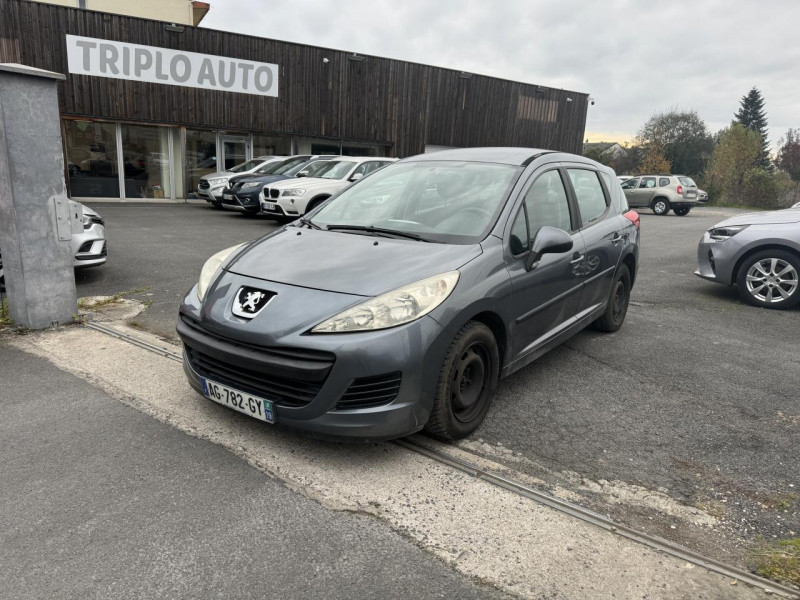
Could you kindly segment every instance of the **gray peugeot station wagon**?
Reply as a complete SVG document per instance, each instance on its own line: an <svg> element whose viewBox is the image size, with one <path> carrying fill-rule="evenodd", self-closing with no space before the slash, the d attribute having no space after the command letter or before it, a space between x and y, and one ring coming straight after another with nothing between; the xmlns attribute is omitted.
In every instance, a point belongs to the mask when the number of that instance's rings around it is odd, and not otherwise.
<svg viewBox="0 0 800 600"><path fill-rule="evenodd" d="M208 398L257 419L304 430L323 437L381 440L400 437L421 430L448 441L467 436L482 423L500 379L516 371L592 323L602 331L614 332L623 324L638 265L639 217L628 208L614 171L588 159L570 154L523 148L475 148L445 151L405 159L365 177L298 220L252 242L224 250L210 258L182 304L177 329L184 344L185 371L192 387Z"/></svg>

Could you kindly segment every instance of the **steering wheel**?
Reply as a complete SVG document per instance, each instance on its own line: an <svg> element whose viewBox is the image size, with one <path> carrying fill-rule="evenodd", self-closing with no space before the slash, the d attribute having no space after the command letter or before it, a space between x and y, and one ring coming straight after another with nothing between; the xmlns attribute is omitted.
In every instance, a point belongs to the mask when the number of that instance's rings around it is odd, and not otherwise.
<svg viewBox="0 0 800 600"><path fill-rule="evenodd" d="M475 214L481 217L484 217L487 221L491 219L492 214L485 210L479 207L471 207L458 211L455 215Z"/></svg>

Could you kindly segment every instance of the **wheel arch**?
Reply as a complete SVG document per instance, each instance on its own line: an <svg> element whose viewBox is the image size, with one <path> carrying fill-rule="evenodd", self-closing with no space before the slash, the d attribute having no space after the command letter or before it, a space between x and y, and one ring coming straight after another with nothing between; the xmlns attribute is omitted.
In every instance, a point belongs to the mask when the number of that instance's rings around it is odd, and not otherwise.
<svg viewBox="0 0 800 600"><path fill-rule="evenodd" d="M476 321L486 325L492 331L498 346L498 351L500 359L500 363L499 367L502 371L507 355L507 334L503 320L497 313L488 310L477 313L470 318L465 322Z"/></svg>
<svg viewBox="0 0 800 600"><path fill-rule="evenodd" d="M651 200L648 207L652 209L657 200L664 200L668 202L671 206L671 201L668 196L662 195L657 195L651 199Z"/></svg>
<svg viewBox="0 0 800 600"><path fill-rule="evenodd" d="M800 260L800 250L789 245L772 242L767 244L756 246L745 251L737 260L731 274L731 281L733 286L737 281L740 270L745 262L753 255L766 250L779 250L788 252Z"/></svg>
<svg viewBox="0 0 800 600"><path fill-rule="evenodd" d="M622 259L621 263L627 266L629 271L631 287L632 288L635 282L636 278L636 258L632 252L628 252Z"/></svg>
<svg viewBox="0 0 800 600"><path fill-rule="evenodd" d="M305 212L307 213L312 210L313 210L323 202L331 197L331 194L323 193L313 197L309 200L306 206Z"/></svg>

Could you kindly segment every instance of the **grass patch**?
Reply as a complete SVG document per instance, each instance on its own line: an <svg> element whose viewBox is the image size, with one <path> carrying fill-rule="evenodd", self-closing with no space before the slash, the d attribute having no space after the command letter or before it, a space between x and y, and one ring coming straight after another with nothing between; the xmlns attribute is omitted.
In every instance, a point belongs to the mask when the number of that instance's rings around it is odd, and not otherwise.
<svg viewBox="0 0 800 600"><path fill-rule="evenodd" d="M756 565L757 574L780 583L787 583L800 586L800 537L783 540L761 547L754 551L753 555Z"/></svg>
<svg viewBox="0 0 800 600"><path fill-rule="evenodd" d="M9 307L7 298L3 297L0 304L0 327L8 326L13 325L13 321L10 317L9 312Z"/></svg>

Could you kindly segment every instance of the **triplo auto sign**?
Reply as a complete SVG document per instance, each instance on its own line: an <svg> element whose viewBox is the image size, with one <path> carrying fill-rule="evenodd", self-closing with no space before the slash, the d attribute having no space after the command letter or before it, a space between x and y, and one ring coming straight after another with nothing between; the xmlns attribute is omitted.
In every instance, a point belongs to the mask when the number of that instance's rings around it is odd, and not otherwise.
<svg viewBox="0 0 800 600"><path fill-rule="evenodd" d="M70 35L66 35L68 67L70 73L231 92L278 97L278 66L274 64L257 62L149 46Z"/></svg>

